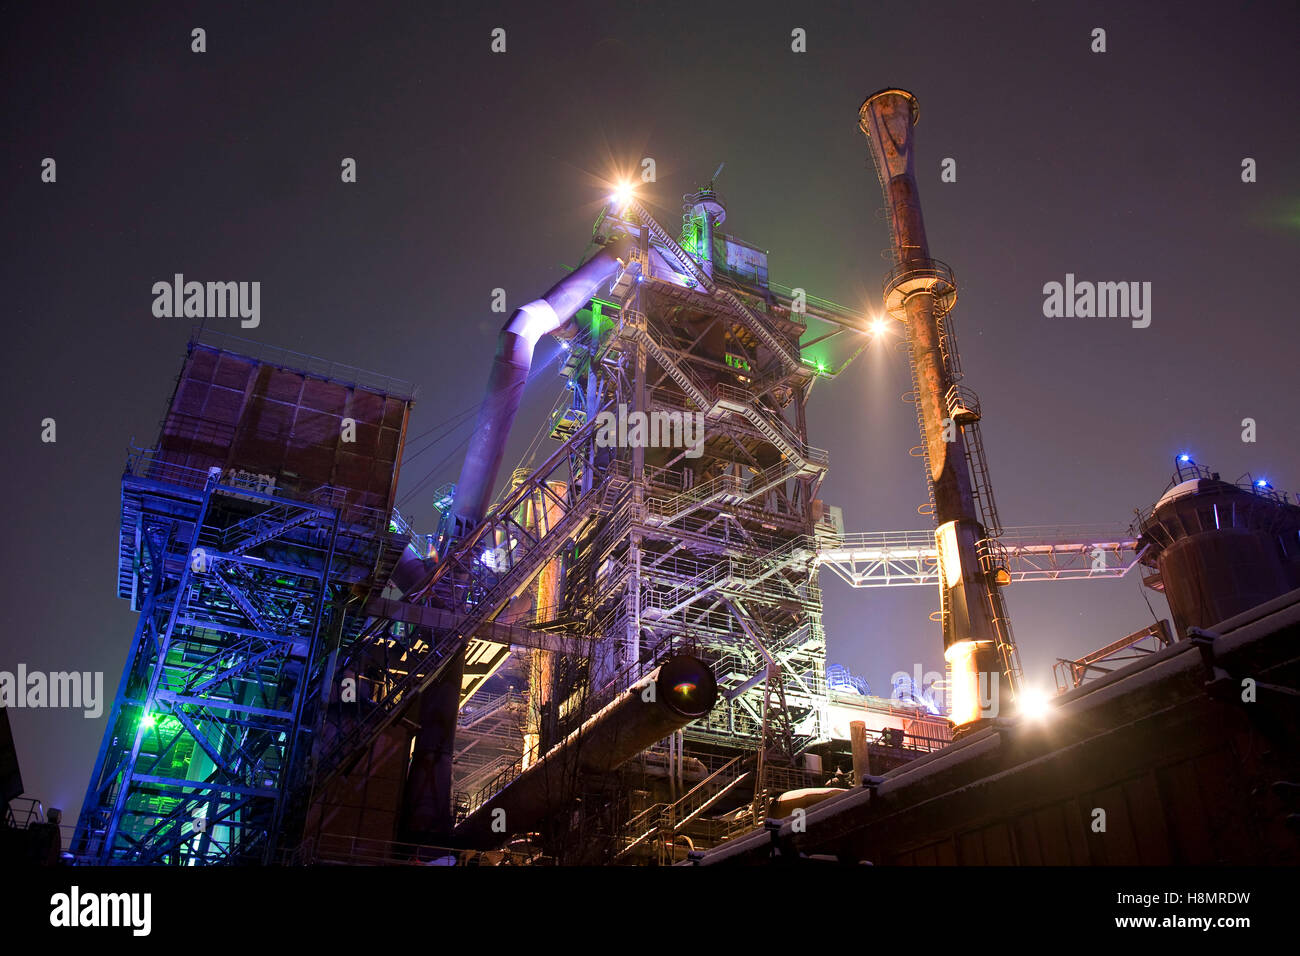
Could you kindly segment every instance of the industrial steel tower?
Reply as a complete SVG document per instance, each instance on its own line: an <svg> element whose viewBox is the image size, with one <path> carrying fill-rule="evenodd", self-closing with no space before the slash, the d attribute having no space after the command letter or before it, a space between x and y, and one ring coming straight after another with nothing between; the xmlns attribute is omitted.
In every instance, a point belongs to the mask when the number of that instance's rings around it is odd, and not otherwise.
<svg viewBox="0 0 1300 956"><path fill-rule="evenodd" d="M619 266L602 292L570 322L547 322L566 350L567 401L553 415L552 437L569 445L567 487L603 489L601 514L566 542L553 574L537 579L531 628L591 641L585 658L538 652L530 669L528 747L539 751L462 798L466 818L456 831L461 840L491 841L486 822L495 809L527 822L546 809L542 794L559 789L554 775L580 718L579 684L562 679L565 671L581 670L602 710L583 727L588 744L629 756L668 736L667 795L642 782L636 798L599 823L618 857L626 858L662 835L670 842L727 792L743 788L760 814L772 793L809 782L794 765L801 748L820 738L824 684L824 640L815 565L816 489L826 467L826 453L806 445L802 410L817 371L800 359L798 340L805 324L790 300L768 286L765 252L715 230L727 213L712 183L685 198L682 234L675 237L631 194L617 195L596 225L597 244L618 254ZM720 703L669 724L651 720L649 737L641 739L627 688L641 688L651 667L684 654L708 666L698 678L716 685ZM593 777L617 767L619 760L575 758L576 770ZM574 494L549 498L565 514Z"/></svg>
<svg viewBox="0 0 1300 956"><path fill-rule="evenodd" d="M821 781L802 769L804 748L825 741L825 650L815 555L829 526L817 492L828 457L806 443L805 402L823 370L801 358L799 342L809 316L860 332L856 315L768 283L766 252L716 230L727 210L711 184L685 198L682 232L673 235L630 193L614 196L594 227L595 253L542 296L518 308L502 330L475 432L434 547L415 535L392 568L386 592L357 597L358 632L329 661L332 684L321 687L305 782L283 806L287 844L304 834L304 853L329 836L425 848L542 840L546 853L579 850L589 859L631 859L687 838L703 846L727 835L705 816L739 804L749 808L742 827L763 816L773 795ZM549 334L563 346L565 391L548 428L558 447L540 464L516 469L505 490L496 493L505 447L540 340ZM487 745L492 756L453 766L459 733L508 736L513 721L516 747ZM494 690L513 649L526 685L522 694ZM568 850L546 837L550 820L566 843ZM492 825L505 810L508 830Z"/></svg>
<svg viewBox="0 0 1300 956"><path fill-rule="evenodd" d="M961 372L950 316L957 297L956 279L948 265L930 257L914 171L913 128L920 114L914 95L903 90L887 89L869 96L859 109L859 126L867 138L883 191L893 244L894 264L884 283L885 311L905 327L913 384L911 398L916 406L931 497L929 512L935 520L945 657L950 667L951 712L954 723L961 726L988 715L993 701L1001 711L1014 700L1020 677L1018 658L1000 587L1009 581L1007 562L997 539L1001 531L979 434L980 406L973 392L958 384ZM981 691L981 675L997 675L985 685ZM988 703L981 707L981 692Z"/></svg>
<svg viewBox="0 0 1300 956"><path fill-rule="evenodd" d="M382 590L411 533L392 504L414 388L404 382L209 332L191 344L155 448L133 450L122 478L118 592L140 616L83 805L73 849L78 858L96 863L193 865L270 862L277 858L297 794L312 784L312 749L326 705L338 696L336 664L364 629L367 599Z"/></svg>

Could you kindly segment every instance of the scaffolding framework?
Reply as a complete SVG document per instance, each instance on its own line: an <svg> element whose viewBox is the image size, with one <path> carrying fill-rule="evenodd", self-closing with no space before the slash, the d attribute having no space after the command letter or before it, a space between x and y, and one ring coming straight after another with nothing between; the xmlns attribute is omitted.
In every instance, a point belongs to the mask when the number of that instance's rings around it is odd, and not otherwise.
<svg viewBox="0 0 1300 956"><path fill-rule="evenodd" d="M700 819L723 797L743 788L758 813L791 772L808 782L793 764L805 747L820 740L825 700L825 648L816 565L816 491L827 467L827 454L807 444L803 407L817 373L798 358L801 317L750 275L745 282L718 261L703 269L701 250L689 253L661 228L648 211L633 201L623 219L607 216L600 226L640 236L640 245L607 294L581 313L566 365L571 402L552 416L568 425L553 432L570 464L569 485L605 488L599 519L545 549L548 556L565 553L565 590L556 607L538 605L534 629L593 640L587 700L560 700L557 734L671 653L689 652L712 665L723 701L706 717L683 728L681 752L669 748L669 762L696 761L729 767L673 801L651 803L618 827L615 858L691 823L698 839L720 839L733 829ZM608 447L592 441L601 414L617 408L675 423L697 415L704 431L693 455L682 445ZM519 775L523 757L458 802L471 814ZM538 472L531 479L539 489L556 476Z"/></svg>
<svg viewBox="0 0 1300 956"><path fill-rule="evenodd" d="M274 364L282 355L261 359L204 341L193 342L157 448L130 452L122 480L117 592L140 616L74 837L75 856L101 864L201 864L270 862L287 827L291 796L304 785L323 706L330 696L337 653L356 639L364 622L365 597L381 588L411 535L402 517L388 506L412 393L389 397L357 383L325 380ZM348 420L367 430L361 444L349 442ZM348 484L315 483L313 475L337 475Z"/></svg>

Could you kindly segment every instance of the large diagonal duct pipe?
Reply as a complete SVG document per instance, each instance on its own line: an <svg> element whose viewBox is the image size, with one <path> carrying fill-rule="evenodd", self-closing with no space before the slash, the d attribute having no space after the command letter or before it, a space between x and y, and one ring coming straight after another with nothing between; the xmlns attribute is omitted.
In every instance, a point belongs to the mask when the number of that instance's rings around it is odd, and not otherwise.
<svg viewBox="0 0 1300 956"><path fill-rule="evenodd" d="M930 257L914 170L913 128L919 114L916 98L905 90L886 89L869 96L859 109L859 126L866 136L884 194L896 265L886 289L886 308L904 322L909 343L919 416L930 468L939 563L945 605L944 636L945 657L954 668L953 722L964 725L974 719L979 699L969 700L970 683L959 674L999 674L999 697L1010 692L1010 680L1002 673L992 595L978 559L977 542L986 537L976 509L964 438L961 431L944 427L949 416L948 393L953 383L941 349L939 320L955 298L956 289L950 270Z"/></svg>
<svg viewBox="0 0 1300 956"><path fill-rule="evenodd" d="M623 236L612 239L595 256L553 286L544 296L516 310L501 331L486 390L485 397L455 491L452 536L458 538L470 532L487 514L505 451L506 442L526 384L536 344L542 336L560 330L606 281L614 277L626 260L631 238Z"/></svg>
<svg viewBox="0 0 1300 956"><path fill-rule="evenodd" d="M579 793L581 776L611 772L649 746L709 713L717 700L717 683L710 666L690 655L673 656L594 715L521 774L471 813L454 831L455 845L479 849L500 845L512 835L526 834L548 815L564 809Z"/></svg>
<svg viewBox="0 0 1300 956"><path fill-rule="evenodd" d="M482 405L458 483L453 504L450 543L472 532L487 513L505 451L506 442L526 385L536 344L541 337L561 329L604 283L615 276L626 260L631 239L618 237L609 241L597 254L553 286L544 296L517 309L502 329ZM419 731L414 742L403 802L402 829L410 839L444 843L451 827L451 787L456 725L462 683L463 653L445 675L419 697ZM393 579L407 596L419 592L432 575L437 559L422 558L408 547L394 571Z"/></svg>
<svg viewBox="0 0 1300 956"><path fill-rule="evenodd" d="M615 275L626 260L631 238L621 236L611 239L595 256L557 283L545 295L515 311L500 332L484 398L456 488L452 511L451 534L442 549L468 534L486 515L504 456L506 443L530 372L534 349L541 336L560 330L603 284ZM436 559L406 548L391 575L392 582L406 595L416 591L430 578Z"/></svg>

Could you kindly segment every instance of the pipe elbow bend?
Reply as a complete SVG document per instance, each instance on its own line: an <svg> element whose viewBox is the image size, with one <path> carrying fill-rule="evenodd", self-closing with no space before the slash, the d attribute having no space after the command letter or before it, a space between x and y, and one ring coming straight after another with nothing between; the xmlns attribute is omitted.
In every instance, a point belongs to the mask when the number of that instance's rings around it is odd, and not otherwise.
<svg viewBox="0 0 1300 956"><path fill-rule="evenodd" d="M511 332L526 341L531 349L542 336L558 329L562 322L555 310L545 298L535 300L519 308L511 317L502 332Z"/></svg>

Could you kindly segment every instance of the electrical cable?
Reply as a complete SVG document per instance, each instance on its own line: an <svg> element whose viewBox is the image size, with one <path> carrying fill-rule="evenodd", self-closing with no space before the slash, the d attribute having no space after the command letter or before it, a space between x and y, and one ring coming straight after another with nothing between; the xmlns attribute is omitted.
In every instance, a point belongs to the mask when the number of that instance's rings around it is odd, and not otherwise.
<svg viewBox="0 0 1300 956"><path fill-rule="evenodd" d="M416 493L424 488L434 479L456 454L468 445L471 436L467 435L437 463L428 470L417 483L401 496L397 503L399 507L403 507L413 498ZM459 424L452 426L419 451L409 455L411 460L443 441L465 424L472 416L476 416L488 401L486 396L482 401L423 433L425 435L456 418L460 419ZM539 375L569 351L560 347L548 360L533 365L525 381L525 388ZM574 344L586 346L591 336L591 332L586 332L574 339Z"/></svg>

